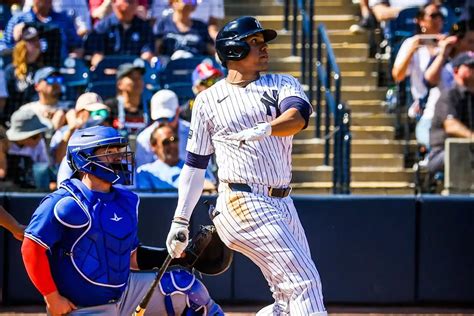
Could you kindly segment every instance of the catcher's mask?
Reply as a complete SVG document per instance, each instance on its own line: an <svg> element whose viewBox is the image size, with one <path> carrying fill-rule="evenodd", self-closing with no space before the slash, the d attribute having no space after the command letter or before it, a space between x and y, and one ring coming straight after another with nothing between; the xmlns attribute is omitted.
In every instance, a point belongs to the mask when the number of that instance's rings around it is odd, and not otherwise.
<svg viewBox="0 0 474 316"><path fill-rule="evenodd" d="M133 183L134 173L134 153L129 150L129 146L128 140L112 127L97 126L87 128L78 130L74 133L69 141L67 149L67 162L74 172L83 172L91 174L113 184L118 184L129 185ZM100 154L96 151L101 148L105 148L104 153ZM120 150L110 150L108 149L119 148Z"/></svg>

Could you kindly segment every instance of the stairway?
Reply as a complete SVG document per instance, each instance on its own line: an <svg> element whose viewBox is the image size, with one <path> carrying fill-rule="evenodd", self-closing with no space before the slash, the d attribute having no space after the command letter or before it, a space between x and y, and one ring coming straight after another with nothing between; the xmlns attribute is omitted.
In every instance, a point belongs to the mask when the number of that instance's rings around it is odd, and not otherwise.
<svg viewBox="0 0 474 316"><path fill-rule="evenodd" d="M385 113L383 106L386 88L377 86L377 60L368 57L369 46L367 33L354 35L349 32L349 26L357 22L358 6L353 4L351 0L315 0L315 26L322 22L326 25L336 58L342 73L342 100L347 102L352 111L351 130L352 134L351 177L351 193L356 194L413 194L413 170L404 168L404 141L395 140L394 115ZM269 44L269 51L271 58L269 71L290 74L298 78L300 77L300 58L291 56L291 32L283 32L284 9L278 0L225 0L226 22L241 15L252 15L257 17L265 28L275 28L279 33L277 39ZM293 151L293 193L310 194L332 193L332 166L323 166L324 156L324 140L315 138L314 117L308 128L295 136ZM414 149L415 143L410 143L410 148Z"/></svg>

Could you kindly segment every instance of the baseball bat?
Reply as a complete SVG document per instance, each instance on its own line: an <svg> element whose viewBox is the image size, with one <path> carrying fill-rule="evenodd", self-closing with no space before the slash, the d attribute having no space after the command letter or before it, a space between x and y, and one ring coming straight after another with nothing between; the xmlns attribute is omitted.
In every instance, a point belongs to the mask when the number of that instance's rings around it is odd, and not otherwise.
<svg viewBox="0 0 474 316"><path fill-rule="evenodd" d="M156 287L160 281L164 273L167 269L169 265L173 258L168 254L165 260L160 268L158 273L149 288L147 292L140 302L132 316L143 316ZM186 240L186 236L182 233L178 233L175 238L182 243Z"/></svg>

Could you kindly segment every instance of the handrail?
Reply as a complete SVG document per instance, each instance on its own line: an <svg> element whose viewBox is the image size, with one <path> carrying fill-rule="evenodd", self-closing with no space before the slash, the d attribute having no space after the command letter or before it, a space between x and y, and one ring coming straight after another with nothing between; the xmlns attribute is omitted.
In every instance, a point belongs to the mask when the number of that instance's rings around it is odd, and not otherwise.
<svg viewBox="0 0 474 316"><path fill-rule="evenodd" d="M350 164L351 144L350 121L350 111L347 107L341 100L341 74L329 38L328 38L324 24L319 24L317 30L317 45L316 68L317 75L316 84L316 112L315 123L316 127L315 136L321 139L321 114L323 91L326 103L325 110L324 151L324 165L329 166L330 150L330 139L333 138L333 192L346 194L350 193ZM331 114L333 118L332 133L331 135ZM323 60L323 45L325 49L325 57ZM334 81L334 90L331 88Z"/></svg>

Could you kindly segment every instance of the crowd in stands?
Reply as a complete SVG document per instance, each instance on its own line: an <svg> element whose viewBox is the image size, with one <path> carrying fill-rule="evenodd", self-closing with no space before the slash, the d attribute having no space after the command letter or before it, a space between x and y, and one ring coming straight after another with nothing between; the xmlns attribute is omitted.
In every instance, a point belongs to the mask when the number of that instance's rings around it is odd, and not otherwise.
<svg viewBox="0 0 474 316"><path fill-rule="evenodd" d="M5 190L29 189L46 191L55 189L61 181L75 176L66 158L66 145L76 129L98 125L112 126L128 137L136 154L134 189L151 191L176 190L180 171L184 164L193 101L196 94L223 78L223 69L214 59L214 41L221 21L224 17L223 0L10 0L0 3L0 185ZM212 190L216 187L215 165L209 164L206 189Z"/></svg>
<svg viewBox="0 0 474 316"><path fill-rule="evenodd" d="M474 0L453 1L407 0L360 0L361 17L358 24L350 27L353 33L381 28L384 42L379 44L388 50L389 71L394 82L398 87L398 93L409 91L406 101L408 116L415 126L415 136L420 149L420 167L426 167L432 179L442 175L444 168L444 140L449 137L459 137L474 140L474 112L472 107L474 67Z"/></svg>

